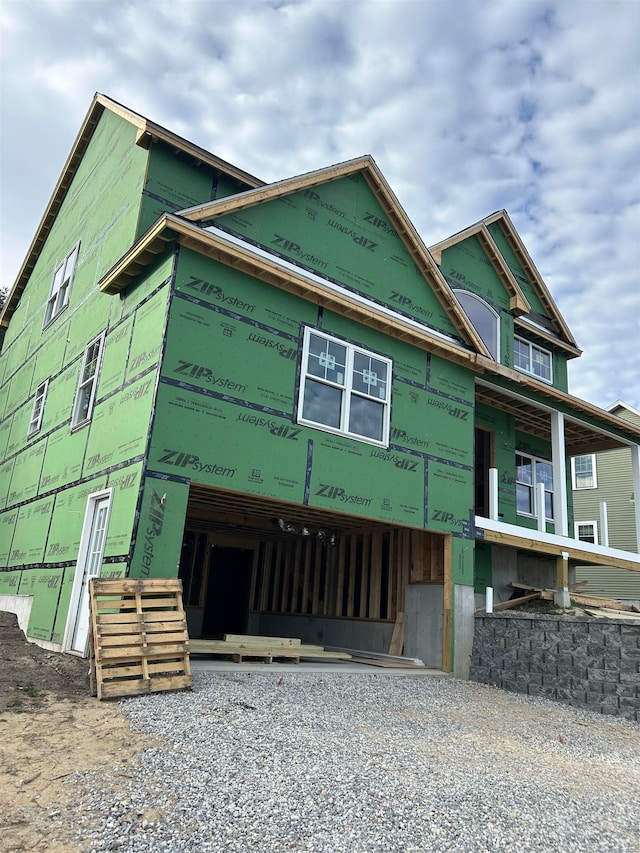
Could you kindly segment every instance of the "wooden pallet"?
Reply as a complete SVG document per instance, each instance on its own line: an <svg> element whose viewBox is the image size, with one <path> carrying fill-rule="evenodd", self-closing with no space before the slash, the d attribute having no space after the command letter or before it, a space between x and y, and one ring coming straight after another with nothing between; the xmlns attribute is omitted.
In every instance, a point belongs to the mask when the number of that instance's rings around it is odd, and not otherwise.
<svg viewBox="0 0 640 853"><path fill-rule="evenodd" d="M182 602L182 585L179 579L105 579L93 578L90 582L91 658L91 693L101 699L188 688L192 687L187 624Z"/></svg>
<svg viewBox="0 0 640 853"><path fill-rule="evenodd" d="M190 645L191 654L201 654L211 656L217 656L221 655L231 657L234 662L239 663L249 659L257 659L270 664L275 660L287 660L288 662L299 663L301 658L325 658L341 660L348 660L352 657L346 653L326 651L323 646L303 644L301 639L228 634L221 640L191 640Z"/></svg>

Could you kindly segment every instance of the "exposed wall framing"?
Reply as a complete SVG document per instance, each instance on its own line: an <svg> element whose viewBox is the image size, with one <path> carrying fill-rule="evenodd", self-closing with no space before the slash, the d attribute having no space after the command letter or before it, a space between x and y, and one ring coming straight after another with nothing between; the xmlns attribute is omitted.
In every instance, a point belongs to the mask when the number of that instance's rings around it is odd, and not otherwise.
<svg viewBox="0 0 640 853"><path fill-rule="evenodd" d="M443 537L425 532L401 529L338 535L330 548L318 539L297 538L272 540L261 543L251 593L251 608L254 612L305 615L395 622L398 612L404 612L405 587L409 583L444 583L444 550Z"/></svg>

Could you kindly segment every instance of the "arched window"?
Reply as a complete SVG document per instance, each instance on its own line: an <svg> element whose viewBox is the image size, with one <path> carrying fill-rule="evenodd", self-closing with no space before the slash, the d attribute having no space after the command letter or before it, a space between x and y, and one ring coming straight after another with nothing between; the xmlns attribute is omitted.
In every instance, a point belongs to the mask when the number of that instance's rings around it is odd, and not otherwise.
<svg viewBox="0 0 640 853"><path fill-rule="evenodd" d="M498 313L481 298L466 290L455 289L453 292L468 318L495 361L500 361L500 319Z"/></svg>

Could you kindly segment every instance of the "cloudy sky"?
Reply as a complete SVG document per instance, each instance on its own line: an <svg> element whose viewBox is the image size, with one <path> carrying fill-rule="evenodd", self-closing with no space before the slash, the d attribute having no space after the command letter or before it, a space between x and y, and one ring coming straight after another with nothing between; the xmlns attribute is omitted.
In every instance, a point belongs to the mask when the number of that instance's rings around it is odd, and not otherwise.
<svg viewBox="0 0 640 853"><path fill-rule="evenodd" d="M95 90L106 94L264 180L273 181L368 153L372 154L428 246L497 210L506 207L585 355L570 364L570 392L605 407L619 398L640 409L640 1L632 0L203 0L4 0L0 4L1 44L0 92L1 152L0 286L11 286Z"/></svg>

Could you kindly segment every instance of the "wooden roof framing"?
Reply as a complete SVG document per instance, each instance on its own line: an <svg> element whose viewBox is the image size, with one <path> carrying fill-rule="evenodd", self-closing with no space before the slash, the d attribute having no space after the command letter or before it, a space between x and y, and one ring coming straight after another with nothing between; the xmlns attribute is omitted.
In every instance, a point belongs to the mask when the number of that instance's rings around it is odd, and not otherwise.
<svg viewBox="0 0 640 853"><path fill-rule="evenodd" d="M482 222L487 226L493 223L497 223L502 231L524 270L529 277L542 303L548 312L549 316L557 327L561 338L566 343L575 348L577 356L581 353L570 330L560 312L548 289L506 211L502 209L483 219ZM556 338L550 337L554 342L559 343Z"/></svg>
<svg viewBox="0 0 640 853"><path fill-rule="evenodd" d="M463 339L481 353L489 355L485 345L452 293L448 284L418 233L370 154L358 158L231 196L180 211L179 215L193 222L208 222L218 217L323 184L344 177L358 173L362 174L418 268L429 284L454 326L461 334Z"/></svg>
<svg viewBox="0 0 640 853"><path fill-rule="evenodd" d="M640 427L584 401L535 380L486 356L435 335L426 327L419 327L406 321L401 315L389 316L372 304L359 302L346 291L337 292L326 287L303 270L298 271L286 266L277 257L272 259L256 253L251 246L239 245L172 214L165 213L147 233L107 274L100 283L100 291L112 295L121 292L158 253L175 243L233 267L281 289L350 317L361 323L466 367L487 378L475 399L515 415L517 428L545 439L551 438L548 412L544 407L545 399L549 410L564 406L575 414L566 420L567 448L572 456L626 445L624 440L607 433L607 428L628 435L630 443L640 443ZM501 378L526 391L534 392L544 405L538 405L535 400L517 402L515 393L497 385L489 385L492 377ZM586 423L574 423L582 416L597 419L603 425L600 431Z"/></svg>
<svg viewBox="0 0 640 853"><path fill-rule="evenodd" d="M430 252L440 266L442 251L475 235L480 242L496 273L502 282L510 298L510 310L515 317L528 313L531 307L494 241L484 222L480 222L430 247Z"/></svg>
<svg viewBox="0 0 640 853"><path fill-rule="evenodd" d="M170 242L174 241L185 247L233 267L286 291L355 319L361 323L419 347L441 355L451 361L468 366L474 365L476 352L436 334L424 327L377 307L372 303L364 303L353 297L346 290L338 292L325 286L301 269L299 273L280 262L278 258L269 259L253 251L251 246L244 247L166 212L147 233L107 274L100 283L101 293L115 294L125 289L145 265Z"/></svg>
<svg viewBox="0 0 640 853"><path fill-rule="evenodd" d="M106 109L123 118L137 128L136 144L148 149L152 142L162 141L178 151L192 158L198 163L204 163L243 183L261 187L262 181L215 156L102 94L96 93L62 170L16 279L0 313L0 342L3 337L19 302L25 286L35 266L52 227L100 119Z"/></svg>

